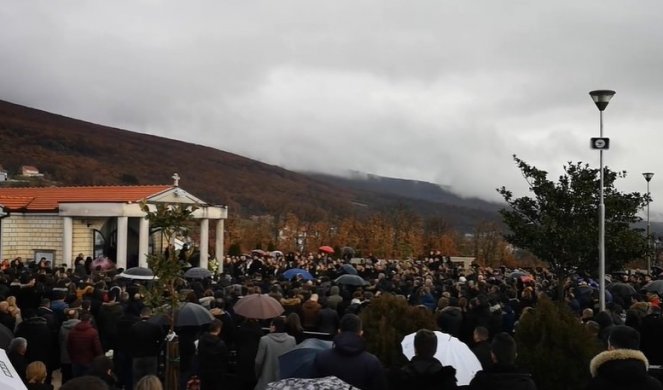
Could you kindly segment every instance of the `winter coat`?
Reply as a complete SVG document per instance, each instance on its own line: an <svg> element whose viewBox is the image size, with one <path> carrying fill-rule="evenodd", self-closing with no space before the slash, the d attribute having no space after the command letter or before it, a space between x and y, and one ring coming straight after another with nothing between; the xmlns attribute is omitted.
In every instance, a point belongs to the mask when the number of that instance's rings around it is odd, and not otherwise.
<svg viewBox="0 0 663 390"><path fill-rule="evenodd" d="M12 365L17 372L19 376L24 383L26 382L26 370L28 363L26 360L25 356L15 352L11 352L7 355Z"/></svg>
<svg viewBox="0 0 663 390"><path fill-rule="evenodd" d="M317 328L317 331L324 333L332 334L336 334L338 330L339 324L339 317L337 313L334 309L327 307L320 310L319 316L319 320Z"/></svg>
<svg viewBox="0 0 663 390"><path fill-rule="evenodd" d="M477 343L475 345L472 349L472 351L475 355L481 364L484 371L492 365L491 350L491 346L489 342L484 340Z"/></svg>
<svg viewBox="0 0 663 390"><path fill-rule="evenodd" d="M642 319L640 328L641 340L640 345L642 351L652 365L663 365L663 334L661 331L663 328L663 316L659 313L653 313L646 316Z"/></svg>
<svg viewBox="0 0 663 390"><path fill-rule="evenodd" d="M237 375L240 380L247 382L253 382L255 379L255 358L257 353L259 342L263 334L263 333L260 327L257 323L247 323L245 322L240 325L235 332L237 353Z"/></svg>
<svg viewBox="0 0 663 390"><path fill-rule="evenodd" d="M452 306L448 306L441 310L437 315L437 322L438 326L442 332L447 333L457 338L461 337L460 336L462 323L463 323L463 314L460 308Z"/></svg>
<svg viewBox="0 0 663 390"><path fill-rule="evenodd" d="M123 313L123 308L118 302L110 302L102 304L96 317L96 320L102 345L105 351L111 349L115 350L116 348L118 336L118 322Z"/></svg>
<svg viewBox="0 0 663 390"><path fill-rule="evenodd" d="M81 321L73 327L68 334L67 341L67 348L71 362L73 363L87 366L91 364L94 358L103 354L103 352L97 330L92 325L89 321Z"/></svg>
<svg viewBox="0 0 663 390"><path fill-rule="evenodd" d="M587 389L592 390L598 389L605 390L658 390L663 389L661 382L648 374L649 364L644 354L638 350L622 349L615 349L602 352L595 356L590 363L590 371L592 378Z"/></svg>
<svg viewBox="0 0 663 390"><path fill-rule="evenodd" d="M301 310L301 314L302 326L307 330L315 330L319 319L319 313L321 309L321 305L317 302L309 299L302 304Z"/></svg>
<svg viewBox="0 0 663 390"><path fill-rule="evenodd" d="M496 364L486 370L478 371L469 386L469 390L536 390L537 388L535 383L529 374L519 371L515 366L509 365Z"/></svg>
<svg viewBox="0 0 663 390"><path fill-rule="evenodd" d="M332 375L362 390L381 390L387 388L386 377L381 364L377 357L366 351L366 344L362 337L353 332L342 332L335 337L332 349L319 352L316 356L314 361L314 365L317 377L323 377Z"/></svg>
<svg viewBox="0 0 663 390"><path fill-rule="evenodd" d="M255 387L256 390L262 390L266 388L267 384L280 379L278 356L291 350L296 346L295 338L285 333L271 333L261 337L258 347L258 351L255 358L255 370L258 381Z"/></svg>
<svg viewBox="0 0 663 390"><path fill-rule="evenodd" d="M159 325L150 322L146 320L140 320L133 324L130 331L128 343L130 355L135 358L138 357L157 357L160 351L161 343L164 337L162 329Z"/></svg>
<svg viewBox="0 0 663 390"><path fill-rule="evenodd" d="M15 337L22 337L26 339L28 343L25 357L27 362L41 361L45 363L48 368L53 368L55 359L59 356L53 356L55 351L53 344L53 340L51 332L45 319L41 317L32 317L20 323L17 327Z"/></svg>
<svg viewBox="0 0 663 390"><path fill-rule="evenodd" d="M63 322L59 332L60 362L63 364L71 364L71 362L68 351L67 347L67 343L68 335L73 328L81 321L77 319L70 319Z"/></svg>
<svg viewBox="0 0 663 390"><path fill-rule="evenodd" d="M450 366L444 366L435 358L427 358L415 356L408 364L401 369L397 381L395 388L397 390L407 390L411 389L424 390L437 390L456 389L456 369Z"/></svg>
<svg viewBox="0 0 663 390"><path fill-rule="evenodd" d="M228 355L228 350L224 341L219 337L206 332L199 338L198 345L198 353L199 369L201 376L203 376L208 373L217 373L220 377L227 371Z"/></svg>

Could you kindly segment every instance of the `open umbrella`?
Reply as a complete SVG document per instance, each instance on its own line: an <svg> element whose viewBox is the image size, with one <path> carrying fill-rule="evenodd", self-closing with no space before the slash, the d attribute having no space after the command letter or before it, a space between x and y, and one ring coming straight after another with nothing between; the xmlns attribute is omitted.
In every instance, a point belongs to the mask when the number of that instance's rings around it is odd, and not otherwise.
<svg viewBox="0 0 663 390"><path fill-rule="evenodd" d="M148 280L159 279L156 277L151 269L142 267L134 267L126 270L117 276L119 277L128 279L139 280Z"/></svg>
<svg viewBox="0 0 663 390"><path fill-rule="evenodd" d="M347 246L342 248L341 247L341 251L342 257L346 258L351 258L355 256L355 250L351 247Z"/></svg>
<svg viewBox="0 0 663 390"><path fill-rule="evenodd" d="M643 287L643 290L658 293L659 295L663 295L663 280L654 280Z"/></svg>
<svg viewBox="0 0 663 390"><path fill-rule="evenodd" d="M264 251L259 249L255 249L251 251L251 254L255 256L263 256L267 253Z"/></svg>
<svg viewBox="0 0 663 390"><path fill-rule="evenodd" d="M184 275L185 278L194 279L203 279L210 278L213 276L211 271L207 269L200 267L192 267L185 272Z"/></svg>
<svg viewBox="0 0 663 390"><path fill-rule="evenodd" d="M284 271L283 273L283 277L289 280L297 276L297 275L301 275L305 280L313 280L314 278L310 273L309 271L299 268L294 268Z"/></svg>
<svg viewBox="0 0 663 390"><path fill-rule="evenodd" d="M194 326L202 326L210 323L216 318L206 308L199 304L188 302L179 303L175 316L175 327ZM168 317L170 313L170 305L166 305L164 314L159 315L152 317L149 321L160 325L164 325L168 323Z"/></svg>
<svg viewBox="0 0 663 390"><path fill-rule="evenodd" d="M250 319L270 319L279 316L284 312L284 308L282 306L277 300L266 294L250 294L239 299L237 303L233 307L234 313Z"/></svg>
<svg viewBox="0 0 663 390"><path fill-rule="evenodd" d="M334 249L330 246L321 246L318 251L329 254L333 254L334 253Z"/></svg>
<svg viewBox="0 0 663 390"><path fill-rule="evenodd" d="M359 389L334 376L327 376L329 377L315 378L289 378L269 383L266 389L269 390L293 390L297 389L316 390L337 390L341 389L346 390L359 390Z"/></svg>
<svg viewBox="0 0 663 390"><path fill-rule="evenodd" d="M8 357L4 349L0 349L0 365L2 368L0 371L0 388L4 390L28 390L24 384L20 378L16 370L13 366Z"/></svg>
<svg viewBox="0 0 663 390"><path fill-rule="evenodd" d="M115 268L115 264L110 258L101 256L103 257L98 257L93 260L91 264L91 268L94 270L98 268L96 267L101 267L101 270L104 271L110 270Z"/></svg>
<svg viewBox="0 0 663 390"><path fill-rule="evenodd" d="M358 273L355 267L350 264L344 264L340 266L339 272L340 274L344 274L357 275Z"/></svg>
<svg viewBox="0 0 663 390"><path fill-rule="evenodd" d="M633 295L637 293L634 287L631 285L627 283L615 282L617 283L612 283L608 288L608 290L614 294L615 294L619 295L623 297L627 297Z"/></svg>
<svg viewBox="0 0 663 390"><path fill-rule="evenodd" d="M303 341L293 349L279 356L279 369L281 378L311 378L315 376L315 369L313 365L316 354L322 350L330 349L332 346L332 342L314 338L310 338Z"/></svg>
<svg viewBox="0 0 663 390"><path fill-rule="evenodd" d="M344 274L335 279L335 282L339 284L349 285L354 286L365 286L369 284L369 283L358 275L348 274Z"/></svg>
<svg viewBox="0 0 663 390"><path fill-rule="evenodd" d="M284 255L283 252L278 250L275 250L270 253L272 257L276 258L285 256Z"/></svg>
<svg viewBox="0 0 663 390"><path fill-rule="evenodd" d="M456 370L456 377L458 386L464 386L468 385L476 373L482 369L481 364L475 355L467 345L458 339L448 334L439 331L435 331L438 341L436 354L433 356L446 366L453 366ZM414 340L415 332L404 337L401 344L404 355L410 360L415 354L414 349Z"/></svg>

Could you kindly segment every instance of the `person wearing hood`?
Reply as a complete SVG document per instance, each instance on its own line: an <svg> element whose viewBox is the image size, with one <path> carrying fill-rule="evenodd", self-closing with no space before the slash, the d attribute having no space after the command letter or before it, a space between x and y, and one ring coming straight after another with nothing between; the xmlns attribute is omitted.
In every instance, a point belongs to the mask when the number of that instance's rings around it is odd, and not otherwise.
<svg viewBox="0 0 663 390"><path fill-rule="evenodd" d="M398 384L395 389L444 390L457 388L456 372L455 368L448 366L444 366L434 356L437 350L438 341L437 336L434 332L427 329L421 329L415 334L414 341L414 345L415 355L408 364L401 369L398 378Z"/></svg>
<svg viewBox="0 0 663 390"><path fill-rule="evenodd" d="M209 331L202 334L198 341L198 350L199 372L201 383L201 390L218 390L222 388L227 369L228 359L228 350L226 344L220 337L223 327L223 322L216 318L209 326Z"/></svg>
<svg viewBox="0 0 663 390"><path fill-rule="evenodd" d="M258 348L258 351L255 360L255 370L258 381L254 390L262 390L266 389L267 384L280 379L278 356L291 350L296 346L295 338L289 335L285 331L285 319L282 317L277 317L272 320L270 327L270 333L261 337Z"/></svg>
<svg viewBox="0 0 663 390"><path fill-rule="evenodd" d="M366 351L366 344L362 336L363 332L361 319L356 314L345 314L340 321L339 334L334 338L332 349L322 351L317 354L314 361L314 366L317 377L335 376L351 385L363 390L382 390L387 388L386 376L381 363L376 356Z"/></svg>
<svg viewBox="0 0 663 390"><path fill-rule="evenodd" d="M90 321L91 315L87 312L80 313L80 322L72 328L67 337L67 348L72 365L72 373L74 377L85 375L92 363L95 357L103 354L103 351L97 330L92 325Z"/></svg>
<svg viewBox="0 0 663 390"><path fill-rule="evenodd" d="M72 366L67 347L67 340L70 332L80 321L78 318L78 311L74 309L67 309L65 313L66 319L62 324L59 331L59 342L62 383L64 383L73 378L72 370Z"/></svg>
<svg viewBox="0 0 663 390"><path fill-rule="evenodd" d="M599 389L604 390L619 390L623 389L634 390L659 390L663 389L661 382L648 374L649 364L644 354L639 350L640 342L640 335L638 331L628 326L618 325L612 328L608 340L608 350L600 353L593 358L590 363L590 371L592 378L587 388L589 390Z"/></svg>
<svg viewBox="0 0 663 390"><path fill-rule="evenodd" d="M491 357L494 365L477 373L468 386L470 390L536 390L537 388L530 374L519 370L515 365L517 350L516 341L508 333L502 332L494 336L491 346Z"/></svg>

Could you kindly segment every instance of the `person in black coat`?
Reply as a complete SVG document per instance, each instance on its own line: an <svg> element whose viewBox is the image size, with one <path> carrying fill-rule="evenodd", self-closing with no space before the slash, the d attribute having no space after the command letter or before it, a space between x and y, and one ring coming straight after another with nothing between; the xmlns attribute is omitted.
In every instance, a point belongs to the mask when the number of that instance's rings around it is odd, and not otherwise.
<svg viewBox="0 0 663 390"><path fill-rule="evenodd" d="M255 374L255 358L257 354L260 339L263 335L262 329L257 321L247 319L239 326L235 332L235 339L237 351L237 376L240 382L240 389L253 389L257 382Z"/></svg>
<svg viewBox="0 0 663 390"><path fill-rule="evenodd" d="M469 384L469 390L536 390L537 388L535 383L529 374L521 371L515 365L515 361L517 353L516 342L509 334L503 332L496 335L491 344L491 353L493 365L487 369L478 372Z"/></svg>
<svg viewBox="0 0 663 390"><path fill-rule="evenodd" d="M474 329L473 339L475 343L471 350L475 355L481 364L484 371L492 365L491 352L491 346L489 340L489 332L487 328L480 326Z"/></svg>
<svg viewBox="0 0 663 390"><path fill-rule="evenodd" d="M199 374L201 381L201 390L220 390L224 381L227 370L228 356L228 350L225 343L220 337L223 326L223 322L217 319L212 322L209 326L209 331L199 337L198 344Z"/></svg>
<svg viewBox="0 0 663 390"><path fill-rule="evenodd" d="M129 335L129 352L133 359L132 364L133 379L135 384L141 378L146 375L156 375L158 367L158 357L164 336L161 325L148 321L152 314L150 308L146 307L141 312L141 320L132 325Z"/></svg>
<svg viewBox="0 0 663 390"><path fill-rule="evenodd" d="M608 339L608 350L600 353L594 357L590 363L590 371L592 378L586 390L659 390L663 389L661 382L648 374L648 361L644 354L638 350L640 343L640 333L629 326L619 325L613 327Z"/></svg>
<svg viewBox="0 0 663 390"><path fill-rule="evenodd" d="M46 364L48 371L48 379L50 380L53 367L53 358L55 350L53 345L54 341L51 331L48 326L46 319L37 316L35 310L26 310L25 315L26 319L18 325L15 335L17 337L22 337L26 339L28 343L26 358L28 364L35 361L41 361Z"/></svg>
<svg viewBox="0 0 663 390"><path fill-rule="evenodd" d="M314 362L316 377L334 376L362 390L381 390L387 388L386 376L381 363L376 356L366 351L366 344L361 335L363 333L361 320L356 314L345 314L340 321L340 332L334 339L333 348L319 352L316 356Z"/></svg>
<svg viewBox="0 0 663 390"><path fill-rule="evenodd" d="M8 349L7 354L10 361L17 372L19 376L24 383L27 383L26 378L26 368L28 364L26 359L25 354L27 350L27 339L20 337L15 337L11 342Z"/></svg>
<svg viewBox="0 0 663 390"><path fill-rule="evenodd" d="M415 334L414 343L415 355L408 364L401 369L396 381L395 390L417 389L426 390L436 390L457 389L456 371L454 367L448 366L444 366L434 356L437 350L437 335L432 331L425 329L421 329Z"/></svg>

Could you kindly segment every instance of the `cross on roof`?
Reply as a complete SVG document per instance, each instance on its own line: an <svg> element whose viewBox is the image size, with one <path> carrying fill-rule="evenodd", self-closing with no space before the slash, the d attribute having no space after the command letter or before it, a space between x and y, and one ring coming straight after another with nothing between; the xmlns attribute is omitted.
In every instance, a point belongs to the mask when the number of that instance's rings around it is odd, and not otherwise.
<svg viewBox="0 0 663 390"><path fill-rule="evenodd" d="M178 187L179 185L180 175L179 177L178 173L174 173L172 177L172 178L174 181L174 186Z"/></svg>

